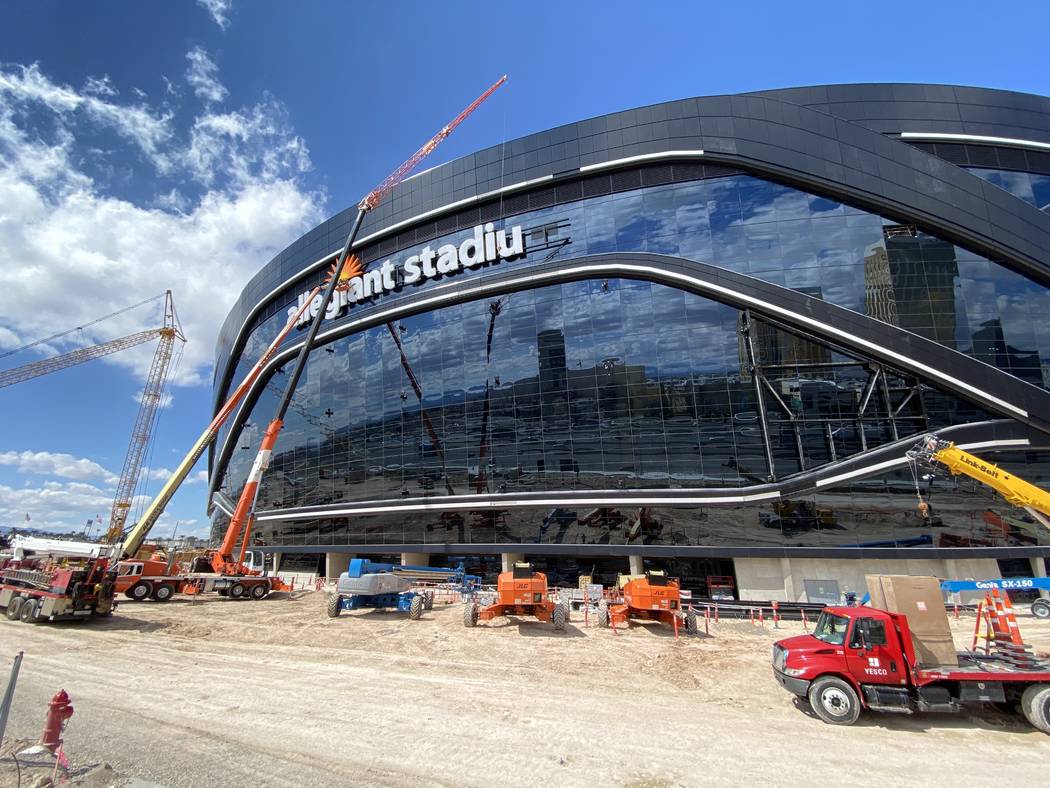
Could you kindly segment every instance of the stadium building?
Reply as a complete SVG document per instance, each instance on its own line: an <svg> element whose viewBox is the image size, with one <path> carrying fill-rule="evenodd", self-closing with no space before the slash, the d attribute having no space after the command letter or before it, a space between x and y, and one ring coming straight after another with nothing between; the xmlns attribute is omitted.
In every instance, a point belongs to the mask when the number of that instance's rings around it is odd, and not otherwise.
<svg viewBox="0 0 1050 788"><path fill-rule="evenodd" d="M261 488L255 539L286 568L338 575L352 555L403 555L411 562L460 560L488 571L523 555L564 583L591 571L604 578L646 565L667 567L700 593L730 580L740 598L828 601L862 587L867 572L906 572L973 578L1044 573L1050 532L981 486L909 466L904 454L922 433L935 432L1045 488L1050 478L1050 98L956 86L879 84L823 86L681 100L585 120L494 146L411 177L367 216L356 249L368 271L331 305ZM224 324L216 351L215 404L221 404L340 251L357 209L351 207L310 231L269 262L249 283ZM219 438L209 460L214 532L225 528L304 332L299 325ZM932 504L929 518L919 515L919 492Z"/></svg>

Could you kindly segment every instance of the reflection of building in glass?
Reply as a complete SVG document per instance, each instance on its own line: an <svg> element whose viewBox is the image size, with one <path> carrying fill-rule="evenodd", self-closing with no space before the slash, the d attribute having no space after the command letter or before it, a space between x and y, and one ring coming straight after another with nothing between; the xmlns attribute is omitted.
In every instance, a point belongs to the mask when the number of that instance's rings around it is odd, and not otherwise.
<svg viewBox="0 0 1050 788"><path fill-rule="evenodd" d="M974 333L972 338L973 352L976 356L1001 369L1008 370L1017 377L1038 386L1043 386L1043 377L1041 361L1038 352L1020 350L1008 344L999 318L983 322L980 329Z"/></svg>
<svg viewBox="0 0 1050 788"><path fill-rule="evenodd" d="M831 361L831 352L828 347L777 327L760 319L753 319L751 329L751 335L754 346L756 364L770 370L775 370L778 374L813 374L804 370L825 365ZM742 380L750 380L749 364L744 342L742 316L741 316L738 352ZM822 299L822 290L818 287L801 287L794 290L814 298Z"/></svg>
<svg viewBox="0 0 1050 788"><path fill-rule="evenodd" d="M1038 250L1045 238L1034 207L1050 169L1044 152L940 142L911 146L892 132L884 112L877 130L868 128L864 104L886 88L838 86L832 103L828 89L755 94L742 102L691 100L571 125L478 153L405 182L365 222L359 256L369 267L462 243L490 221L496 229L522 228L523 255L473 267L353 305L327 322L260 488L257 538L275 552L327 555L324 571L335 572L347 554L428 553L432 560L491 566L500 552L524 554L560 579L628 570L627 557L671 566L702 592L712 576L734 575L743 594L802 600L800 576L853 591L865 572L898 569L851 557L854 548L872 548L927 574L951 574L936 549L986 549L966 562L968 573L993 575L1004 549L1050 555L1050 534L978 488L937 478L922 484L938 520L933 529L916 515L916 479L899 462L912 437L931 430L984 446L988 458L1041 485L1050 482L1050 439L1016 414L1042 412L1040 358L1050 359L1046 285L1013 250ZM326 221L273 259L246 288L221 331L216 360L216 401L220 403L278 330L289 305L318 282L326 255L342 242L350 213ZM813 151L844 149L866 135L880 157L856 153L853 179L823 193L776 180L785 167L804 166L779 136L730 138L719 149L719 162L675 154L707 145L689 130L752 128L766 101L785 125L812 119L802 134L851 132ZM269 369L240 412L220 433L209 465L212 487L235 501L250 470L259 439L285 378ZM1050 125L1050 101L952 87L947 93L986 108L987 133L1010 137L1019 100ZM961 224L949 201L922 203L914 196L968 181L966 215L1010 215L1018 220L975 245L983 229ZM932 94L906 87L911 100L879 106L956 118L957 106L926 108ZM843 168L838 159L813 173L821 184ZM1031 443L1022 454L1001 454L1022 432ZM914 206L892 197L893 182L914 197ZM218 495L212 497L215 528L225 524ZM973 166L1005 191L973 181ZM713 120L747 109L740 125ZM783 158L764 170L764 157L778 150ZM861 187L870 172L884 179Z"/></svg>
<svg viewBox="0 0 1050 788"><path fill-rule="evenodd" d="M956 311L955 286L959 273L953 245L919 232L910 226L888 225L883 228L883 240L868 247L865 253L865 307L869 316L906 329L950 347L955 347L956 329Z"/></svg>

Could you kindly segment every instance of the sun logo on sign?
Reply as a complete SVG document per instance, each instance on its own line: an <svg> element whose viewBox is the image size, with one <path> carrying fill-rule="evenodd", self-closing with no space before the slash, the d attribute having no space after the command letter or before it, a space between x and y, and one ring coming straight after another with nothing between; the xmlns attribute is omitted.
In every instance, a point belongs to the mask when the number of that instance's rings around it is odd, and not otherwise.
<svg viewBox="0 0 1050 788"><path fill-rule="evenodd" d="M357 255L350 255L347 259L342 269L339 273L335 290L344 291L348 290L350 280L362 274L363 268L360 259ZM330 266L325 282L328 283L337 275L338 260Z"/></svg>

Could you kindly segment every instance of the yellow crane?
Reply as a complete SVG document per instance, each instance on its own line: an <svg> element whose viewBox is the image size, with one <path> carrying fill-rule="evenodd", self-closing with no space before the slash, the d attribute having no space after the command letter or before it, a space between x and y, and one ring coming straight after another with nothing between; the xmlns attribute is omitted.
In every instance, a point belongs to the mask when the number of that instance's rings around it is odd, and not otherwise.
<svg viewBox="0 0 1050 788"><path fill-rule="evenodd" d="M1006 471L999 467L957 447L954 443L941 439L934 433L923 437L906 455L913 462L945 467L952 475L965 475L994 489L1009 503L1025 510L1038 522L1050 530L1050 493Z"/></svg>
<svg viewBox="0 0 1050 788"><path fill-rule="evenodd" d="M53 357L33 362L0 372L0 389L115 353L160 338L154 355L140 401L140 405L114 499L106 542L120 541L139 480L144 456L151 441L173 354L176 339L186 342L174 307L171 290L164 292L164 319L161 327L143 331ZM160 298L157 296L89 323L5 353L3 357L64 336Z"/></svg>

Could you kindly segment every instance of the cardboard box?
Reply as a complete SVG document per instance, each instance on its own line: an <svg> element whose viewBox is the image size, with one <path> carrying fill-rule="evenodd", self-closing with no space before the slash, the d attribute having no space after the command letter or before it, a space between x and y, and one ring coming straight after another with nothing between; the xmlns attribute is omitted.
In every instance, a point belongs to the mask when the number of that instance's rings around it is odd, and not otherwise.
<svg viewBox="0 0 1050 788"><path fill-rule="evenodd" d="M923 666L945 665L958 666L958 659L938 578L933 577L900 575L865 575L871 601L870 606L907 616L918 663Z"/></svg>

